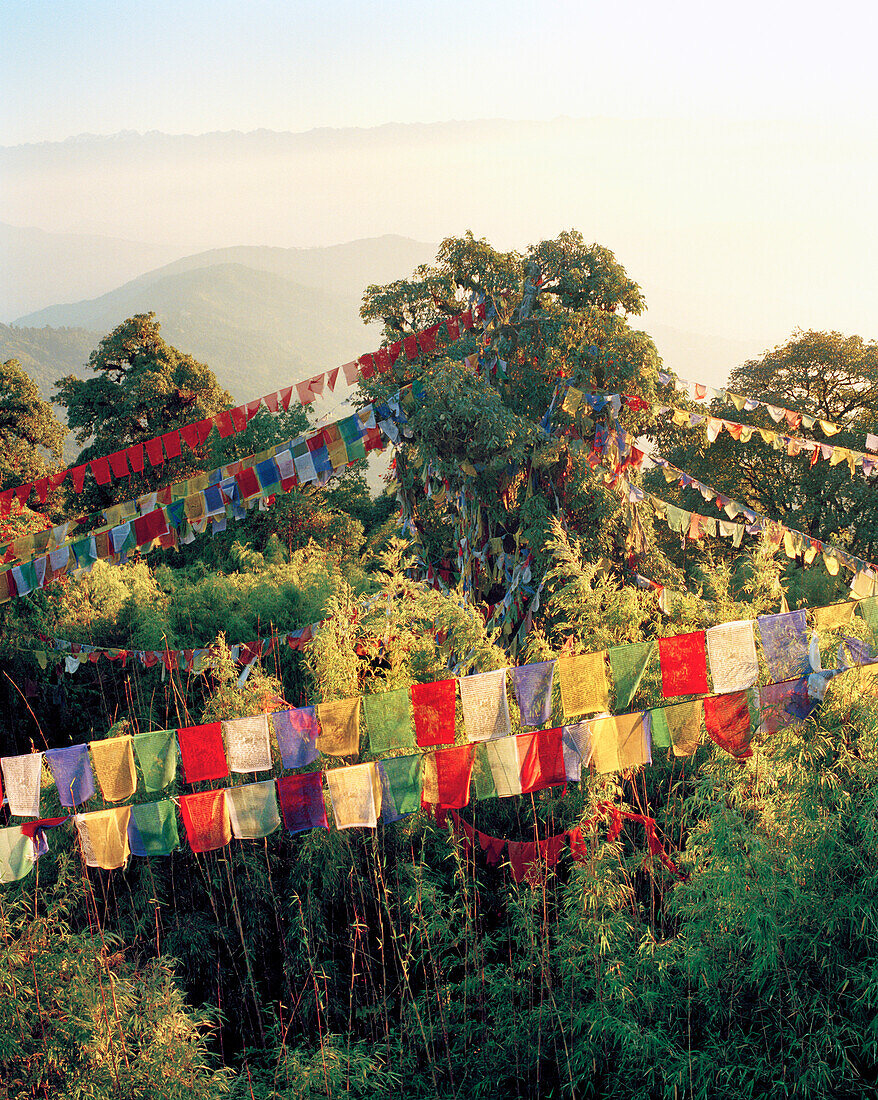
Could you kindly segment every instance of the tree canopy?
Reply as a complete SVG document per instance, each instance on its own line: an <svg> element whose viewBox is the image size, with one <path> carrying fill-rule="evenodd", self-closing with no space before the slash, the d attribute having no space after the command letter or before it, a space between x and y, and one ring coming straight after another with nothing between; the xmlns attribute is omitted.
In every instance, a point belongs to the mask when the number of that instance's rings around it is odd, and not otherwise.
<svg viewBox="0 0 878 1100"><path fill-rule="evenodd" d="M67 431L55 415L50 405L42 399L36 386L14 358L0 365L0 489L6 489L47 475L59 464Z"/></svg>
<svg viewBox="0 0 878 1100"><path fill-rule="evenodd" d="M595 558L602 558L622 576L628 569L628 529L625 508L588 459L594 422L575 421L558 407L551 410L560 431L549 435L545 424L561 378L589 390L630 389L653 394L660 360L649 336L632 328L628 317L644 310L643 293L607 248L586 244L579 232L569 231L519 252L502 253L470 235L443 241L435 264L419 267L411 279L367 288L361 313L365 320L383 322L385 347L420 329L439 324L435 351L411 363L401 354L390 369L362 386L366 396L387 399L403 384L415 380L422 384L425 397L413 414L396 460L406 524L419 548L419 571L459 583L492 613L508 589L508 574L533 551L532 583L524 583L522 593L533 593L549 565L547 546L553 517L559 515ZM485 325L462 331L446 321L481 300L485 305ZM502 626L509 635L523 615L524 601L518 598ZM624 425L637 432L643 422L637 413L622 411ZM662 557L651 554L656 572L667 571Z"/></svg>
<svg viewBox="0 0 878 1100"><path fill-rule="evenodd" d="M160 435L177 427L212 416L235 403L219 384L210 368L166 343L160 335L160 326L152 312L131 317L115 328L89 356L88 365L96 376L80 380L70 374L55 383L58 392L53 400L66 410L67 421L78 443L85 446L76 459L79 464ZM130 496L145 491L172 480L185 478L199 468L198 458L184 455L157 468L146 467L141 475L133 475L130 484L115 482L105 487L92 486L86 499L93 509Z"/></svg>
<svg viewBox="0 0 878 1100"><path fill-rule="evenodd" d="M844 461L834 466L824 459L811 464L809 454L790 455L787 449L764 442L756 433L747 445L738 444L724 432L709 446L702 436L667 424L653 433L669 461L732 498L815 539L836 543L868 561L878 553L878 508L875 504L873 486L858 469L853 475ZM878 425L878 344L835 332L797 332L784 344L738 366L730 374L727 390L838 423L840 431L828 438L817 430L815 438L860 451L865 449L865 435ZM747 422L763 428L776 428L766 410L761 407L743 415ZM729 418L728 406L717 400L710 406L713 416ZM653 476L654 483L666 494L662 475Z"/></svg>

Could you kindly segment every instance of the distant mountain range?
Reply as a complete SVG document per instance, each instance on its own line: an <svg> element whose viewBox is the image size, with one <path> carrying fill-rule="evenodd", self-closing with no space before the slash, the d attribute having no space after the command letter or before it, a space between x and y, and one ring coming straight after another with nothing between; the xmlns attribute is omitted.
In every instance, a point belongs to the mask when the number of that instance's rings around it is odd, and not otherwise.
<svg viewBox="0 0 878 1100"><path fill-rule="evenodd" d="M241 246L192 254L146 272L101 295L66 304L52 305L18 317L13 325L0 325L0 360L17 358L47 397L53 393L52 382L68 373L85 378L87 357L105 335L134 313L155 312L167 342L209 364L222 384L239 400L247 400L340 364L378 345L378 332L363 325L358 314L363 289L371 283L383 284L410 275L416 266L433 258L437 246L391 235L324 248L292 249ZM751 343L707 337L632 318L633 326L645 328L654 338L667 365L682 375L720 383L731 367L762 350ZM37 272L41 263L62 267L70 238L58 238L57 261L51 255L52 234L42 234L42 249L31 267Z"/></svg>

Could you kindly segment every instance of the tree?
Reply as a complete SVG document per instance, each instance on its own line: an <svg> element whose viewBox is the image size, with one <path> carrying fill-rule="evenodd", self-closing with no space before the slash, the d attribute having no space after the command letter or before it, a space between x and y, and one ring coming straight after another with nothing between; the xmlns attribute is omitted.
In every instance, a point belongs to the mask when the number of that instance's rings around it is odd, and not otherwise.
<svg viewBox="0 0 878 1100"><path fill-rule="evenodd" d="M234 403L230 395L221 388L209 367L166 343L159 334L160 326L152 312L131 317L111 332L90 355L88 364L97 376L81 380L69 375L55 383L58 392L53 401L67 409L67 420L79 445L85 445L77 459L78 464L152 438L192 422L211 417ZM184 479L204 466L191 452L153 469L147 461L143 474L133 474L129 482L113 481L107 487L88 486L83 503L93 510L150 490L169 481Z"/></svg>
<svg viewBox="0 0 878 1100"><path fill-rule="evenodd" d="M519 253L501 253L471 235L442 242L435 265L417 268L412 279L367 288L361 313L365 321L382 321L385 347L421 329L437 325L435 350L411 362L401 353L389 370L361 386L367 398L385 400L407 382L418 381L425 394L414 410L395 460L406 525L413 536L419 574L449 582L481 606L496 628L511 637L551 561L547 544L554 515L585 542L589 556L630 579L633 548L646 556L656 572L668 571L664 559L650 552L651 536L633 524L629 508L588 459L596 422L554 406L554 432L546 433L544 422L562 378L585 390L631 390L651 397L660 360L650 338L630 327L627 318L645 308L642 293L608 249L585 243L580 233L571 230ZM485 304L485 323L469 330L444 323L480 300ZM640 413L621 409L622 426L638 432L645 423Z"/></svg>
<svg viewBox="0 0 878 1100"><path fill-rule="evenodd" d="M0 365L0 489L7 489L46 476L56 467L61 458L66 431L47 402L42 399L36 386L14 358Z"/></svg>
<svg viewBox="0 0 878 1100"><path fill-rule="evenodd" d="M755 433L748 444L736 443L725 431L709 446L701 434L667 424L654 432L663 454L675 465L732 498L815 539L836 543L870 561L878 550L878 509L875 505L874 488L859 469L853 475L844 461L835 466L821 458L812 465L809 453L791 456L786 448L775 448ZM830 437L815 428L813 439L863 451L866 435L878 422L878 344L835 332L795 332L789 341L754 360L747 361L731 372L727 390L838 423L840 431ZM711 405L712 415L801 436L809 433L774 423L763 407L738 415L718 400ZM682 506L709 512L699 495L689 489L694 498ZM656 479L657 495L668 495L660 473Z"/></svg>

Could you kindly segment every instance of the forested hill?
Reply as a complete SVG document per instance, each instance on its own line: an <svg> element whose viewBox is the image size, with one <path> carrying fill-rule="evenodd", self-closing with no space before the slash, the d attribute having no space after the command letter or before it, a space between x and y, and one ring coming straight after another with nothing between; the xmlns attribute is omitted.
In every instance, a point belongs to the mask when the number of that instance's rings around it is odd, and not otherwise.
<svg viewBox="0 0 878 1100"><path fill-rule="evenodd" d="M229 262L168 275L147 284L140 280L90 302L48 310L22 322L74 325L105 333L136 313L156 312L164 337L200 360L209 363L223 386L242 401L356 357L374 341L358 317L358 299L296 284L281 276Z"/></svg>

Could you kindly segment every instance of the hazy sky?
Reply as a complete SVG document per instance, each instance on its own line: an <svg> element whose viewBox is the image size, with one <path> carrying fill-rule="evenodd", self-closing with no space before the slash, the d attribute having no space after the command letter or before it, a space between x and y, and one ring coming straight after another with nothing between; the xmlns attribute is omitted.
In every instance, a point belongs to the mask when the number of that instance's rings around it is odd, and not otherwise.
<svg viewBox="0 0 878 1100"><path fill-rule="evenodd" d="M126 129L189 133L234 129L304 130L317 126L374 126L380 123L497 117L539 119L559 116L783 118L860 121L876 117L875 41L878 36L878 6L846 0L829 5L743 0L724 6L702 0L630 0L625 4L579 0L479 0L427 3L416 0L246 0L2 0L0 7L0 144L58 140L84 132L104 134Z"/></svg>

